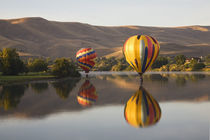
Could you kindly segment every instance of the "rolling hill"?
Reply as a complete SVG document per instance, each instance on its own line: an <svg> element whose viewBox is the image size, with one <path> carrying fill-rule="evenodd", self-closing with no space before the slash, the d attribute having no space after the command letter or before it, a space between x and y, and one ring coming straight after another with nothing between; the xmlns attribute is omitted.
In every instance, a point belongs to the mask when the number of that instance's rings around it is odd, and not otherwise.
<svg viewBox="0 0 210 140"><path fill-rule="evenodd" d="M21 55L26 56L34 56L53 57L51 58L60 57L70 57L74 58L76 53L80 48L85 47L90 47L94 48L99 56L116 56L118 57L122 56L121 49L124 43L127 38L133 35L140 34L145 34L150 35L154 37L159 41L161 48L160 55L168 55L173 56L179 54L184 54L187 56L204 56L210 53L210 26L196 26L174 27L155 27L133 26L96 26L82 23L74 22L65 22L49 21L45 19L37 17L31 18L25 18L5 20L0 20L0 48L10 47L11 48L17 48Z"/></svg>

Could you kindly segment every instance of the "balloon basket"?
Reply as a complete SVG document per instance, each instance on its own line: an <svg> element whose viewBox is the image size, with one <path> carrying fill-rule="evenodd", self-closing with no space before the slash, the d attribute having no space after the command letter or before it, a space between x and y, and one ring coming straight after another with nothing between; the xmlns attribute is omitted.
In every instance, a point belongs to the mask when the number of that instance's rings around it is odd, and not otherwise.
<svg viewBox="0 0 210 140"><path fill-rule="evenodd" d="M141 73L139 73L140 79L140 87L142 87L143 83L143 74Z"/></svg>
<svg viewBox="0 0 210 140"><path fill-rule="evenodd" d="M88 74L87 73L85 77L88 78Z"/></svg>

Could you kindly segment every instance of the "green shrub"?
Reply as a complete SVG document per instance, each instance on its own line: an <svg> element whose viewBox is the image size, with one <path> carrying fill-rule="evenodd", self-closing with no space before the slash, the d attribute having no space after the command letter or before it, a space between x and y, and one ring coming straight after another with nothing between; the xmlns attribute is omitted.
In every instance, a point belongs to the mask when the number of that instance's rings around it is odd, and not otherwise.
<svg viewBox="0 0 210 140"><path fill-rule="evenodd" d="M163 66L163 65L167 65L168 63L169 62L167 57L159 56L153 64L152 66L153 70L155 68L159 68Z"/></svg>
<svg viewBox="0 0 210 140"><path fill-rule="evenodd" d="M169 67L169 71L184 71L185 69L184 65L171 64Z"/></svg>
<svg viewBox="0 0 210 140"><path fill-rule="evenodd" d="M164 65L158 70L163 71L169 71L169 65Z"/></svg>
<svg viewBox="0 0 210 140"><path fill-rule="evenodd" d="M185 63L186 57L183 55L179 55L174 58L176 62L177 65L183 65Z"/></svg>
<svg viewBox="0 0 210 140"><path fill-rule="evenodd" d="M205 57L205 61L206 63L210 63L210 54Z"/></svg>
<svg viewBox="0 0 210 140"><path fill-rule="evenodd" d="M52 74L58 77L68 77L66 76L79 77L80 75L81 74L77 71L75 63L73 61L66 58L57 58L54 62L53 66L52 67Z"/></svg>
<svg viewBox="0 0 210 140"><path fill-rule="evenodd" d="M47 71L48 69L48 65L47 61L43 59L37 58L38 59L30 60L29 60L28 64L28 68L30 72L38 72Z"/></svg>
<svg viewBox="0 0 210 140"><path fill-rule="evenodd" d="M192 68L193 71L200 70L204 68L205 68L205 64L203 63L197 63L193 65Z"/></svg>
<svg viewBox="0 0 210 140"><path fill-rule="evenodd" d="M1 61L0 59L1 65L1 70L3 73L3 75L18 75L18 73L20 73L25 72L26 68L25 64L23 62L19 57L18 52L17 54L16 49L6 48L4 48L0 53Z"/></svg>

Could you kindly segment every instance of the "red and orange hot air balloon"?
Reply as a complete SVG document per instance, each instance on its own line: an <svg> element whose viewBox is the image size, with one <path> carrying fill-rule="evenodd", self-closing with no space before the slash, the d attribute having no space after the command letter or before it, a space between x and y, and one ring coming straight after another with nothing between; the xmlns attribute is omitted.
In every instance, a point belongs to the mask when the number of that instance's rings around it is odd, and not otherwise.
<svg viewBox="0 0 210 140"><path fill-rule="evenodd" d="M96 52L91 48L83 48L79 50L76 54L76 58L80 67L86 72L84 73L88 73L93 66L95 65L95 61L94 61L96 57Z"/></svg>
<svg viewBox="0 0 210 140"><path fill-rule="evenodd" d="M97 95L95 87L91 84L89 80L86 80L81 87L78 94L77 99L78 103L83 106L89 106L96 102L97 98L98 100L98 95Z"/></svg>

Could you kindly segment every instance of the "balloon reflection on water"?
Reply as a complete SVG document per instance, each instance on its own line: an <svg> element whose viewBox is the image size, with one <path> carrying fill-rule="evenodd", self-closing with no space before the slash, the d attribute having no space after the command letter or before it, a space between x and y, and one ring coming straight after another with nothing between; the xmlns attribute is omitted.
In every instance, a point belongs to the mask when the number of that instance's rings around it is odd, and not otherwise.
<svg viewBox="0 0 210 140"><path fill-rule="evenodd" d="M156 124L160 119L161 117L161 110L159 105L157 101L142 87L140 87L136 92L127 102L124 109L124 116L126 120L131 126L138 127L145 127Z"/></svg>
<svg viewBox="0 0 210 140"><path fill-rule="evenodd" d="M95 87L91 84L89 80L86 80L80 88L77 98L78 103L83 106L89 106L96 102L97 98L98 100L98 95L97 95Z"/></svg>

